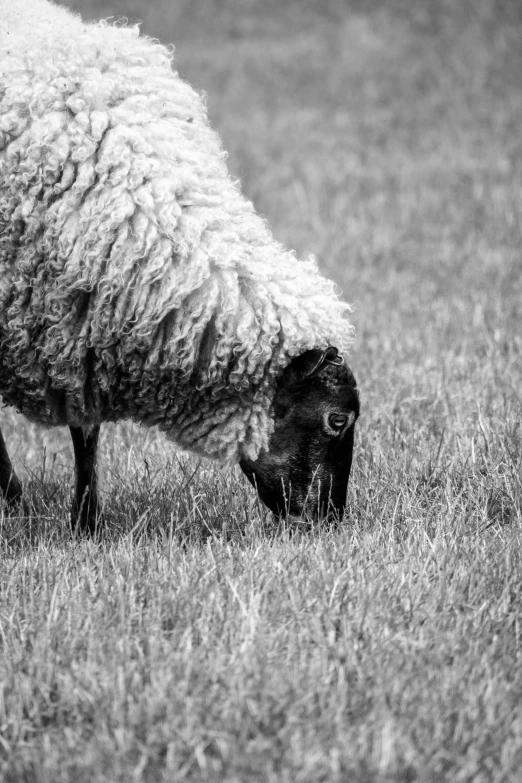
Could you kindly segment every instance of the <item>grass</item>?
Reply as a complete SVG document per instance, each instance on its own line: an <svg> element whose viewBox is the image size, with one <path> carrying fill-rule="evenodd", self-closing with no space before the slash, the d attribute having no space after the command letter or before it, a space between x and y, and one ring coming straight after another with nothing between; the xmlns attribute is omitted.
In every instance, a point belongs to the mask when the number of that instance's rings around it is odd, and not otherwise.
<svg viewBox="0 0 522 783"><path fill-rule="evenodd" d="M271 520L241 476L180 455L155 432L126 425L105 427L101 450L101 473L107 528L99 545L71 537L67 521L73 453L64 432L42 432L5 409L0 423L25 482L27 506L23 517L0 517L0 778L9 783L21 781L223 781L515 783L522 767L522 670L520 656L522 601L522 282L520 257L522 204L520 50L522 15L516 2L385 2L211 0L173 3L76 2L71 4L92 16L111 13L143 18L146 31L176 44L177 68L208 96L209 112L230 153L230 168L278 235L301 253L312 251L354 304L358 340L351 359L363 400L347 517L340 528L285 527Z"/></svg>

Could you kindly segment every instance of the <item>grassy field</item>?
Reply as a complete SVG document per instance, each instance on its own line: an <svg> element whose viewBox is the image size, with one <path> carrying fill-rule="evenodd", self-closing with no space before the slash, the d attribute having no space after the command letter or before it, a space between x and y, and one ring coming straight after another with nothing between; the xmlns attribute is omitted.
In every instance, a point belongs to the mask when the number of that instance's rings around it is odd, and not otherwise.
<svg viewBox="0 0 522 783"><path fill-rule="evenodd" d="M302 253L313 251L353 305L358 338L350 360L361 388L362 404L348 512L341 528L278 527L239 474L182 456L155 433L126 424L104 430L100 468L107 528L102 544L73 539L67 521L73 454L65 432L41 432L5 408L0 422L27 490L24 517L0 517L0 779L6 783L189 781L321 783L428 782L519 783L522 766L522 169L522 9L517 1L303 0L299 3L253 0L74 1L70 3L89 17L112 14L144 19L144 31L176 44L176 67L207 96L210 114L230 153L230 168L279 237Z"/></svg>

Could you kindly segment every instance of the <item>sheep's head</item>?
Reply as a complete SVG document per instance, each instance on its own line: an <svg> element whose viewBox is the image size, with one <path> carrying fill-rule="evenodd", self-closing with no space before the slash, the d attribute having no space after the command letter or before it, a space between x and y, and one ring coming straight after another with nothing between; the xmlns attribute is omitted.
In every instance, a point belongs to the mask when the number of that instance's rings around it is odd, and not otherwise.
<svg viewBox="0 0 522 783"><path fill-rule="evenodd" d="M319 518L329 515L342 516L345 507L347 486L351 468L355 423L359 414L359 399L355 379L336 348L330 347L325 350L313 349L294 359L284 371L278 385L273 404L274 428L267 451L262 451L256 460L242 459L239 465L257 490L262 500L273 512L284 516L306 514Z"/></svg>

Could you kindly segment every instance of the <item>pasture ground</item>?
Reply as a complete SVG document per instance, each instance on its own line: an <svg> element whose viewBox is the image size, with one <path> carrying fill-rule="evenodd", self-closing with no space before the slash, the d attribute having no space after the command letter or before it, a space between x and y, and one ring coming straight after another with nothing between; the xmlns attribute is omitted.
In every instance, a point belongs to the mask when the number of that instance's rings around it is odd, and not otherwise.
<svg viewBox="0 0 522 783"><path fill-rule="evenodd" d="M207 91L210 114L230 153L231 169L279 237L302 253L313 251L353 304L358 337L351 359L363 399L347 518L339 528L278 527L263 511L240 474L182 457L156 433L125 425L104 430L101 465L107 528L102 544L72 539L67 522L73 457L65 432L40 432L6 409L0 423L25 483L28 506L19 518L0 516L0 778L7 783L211 781L335 782L516 783L522 771L522 327L521 225L522 205L522 10L516 1L301 0L188 0L152 2L75 0L71 4L88 16L120 14L144 19L144 30L177 45L177 67L194 85Z"/></svg>

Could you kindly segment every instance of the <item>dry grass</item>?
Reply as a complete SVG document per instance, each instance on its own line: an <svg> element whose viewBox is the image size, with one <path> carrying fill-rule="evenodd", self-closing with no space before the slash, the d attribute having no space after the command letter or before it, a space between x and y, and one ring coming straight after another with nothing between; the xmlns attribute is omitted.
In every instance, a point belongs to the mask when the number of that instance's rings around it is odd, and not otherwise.
<svg viewBox="0 0 522 783"><path fill-rule="evenodd" d="M102 445L102 474L107 531L101 545L73 539L67 525L72 453L64 433L42 433L3 410L0 420L28 489L24 517L1 518L0 639L0 775L6 783L22 781L239 781L516 783L522 767L522 671L520 656L522 589L522 334L521 219L522 209L520 39L522 16L516 2L407 3L393 0L263 3L248 0L136 3L88 3L92 11L144 17L146 30L176 44L178 68L208 93L210 113L230 152L230 166L279 236L301 252L314 251L354 304L358 342L351 359L364 398L347 519L341 528L284 528L271 521L240 476L182 457L155 433L128 425L106 428Z"/></svg>

